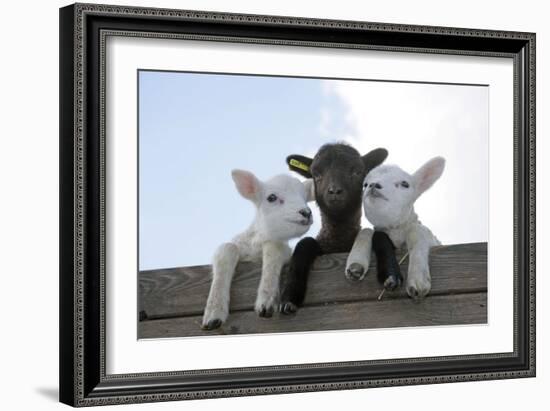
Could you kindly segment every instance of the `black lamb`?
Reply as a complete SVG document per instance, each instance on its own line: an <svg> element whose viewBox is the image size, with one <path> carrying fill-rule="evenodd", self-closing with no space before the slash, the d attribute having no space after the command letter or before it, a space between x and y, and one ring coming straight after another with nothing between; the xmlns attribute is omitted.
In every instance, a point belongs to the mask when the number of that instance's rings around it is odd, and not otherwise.
<svg viewBox="0 0 550 411"><path fill-rule="evenodd" d="M387 149L379 148L371 151L362 157L351 145L343 143L323 144L313 159L302 155L291 155L287 157L287 163L290 169L307 178L314 178L315 199L321 211L322 226L316 238L306 237L299 241L293 253L285 280L282 286L280 311L285 314L294 313L303 302L307 286L308 273L315 258L323 254L345 252L350 251L361 228L362 186L364 178L369 171L383 162L388 154ZM377 232L373 239L373 250L377 258L379 277L385 277L400 269L396 262L393 244L386 234ZM362 276L363 272L356 272L352 269L345 273L349 280L359 280Z"/></svg>

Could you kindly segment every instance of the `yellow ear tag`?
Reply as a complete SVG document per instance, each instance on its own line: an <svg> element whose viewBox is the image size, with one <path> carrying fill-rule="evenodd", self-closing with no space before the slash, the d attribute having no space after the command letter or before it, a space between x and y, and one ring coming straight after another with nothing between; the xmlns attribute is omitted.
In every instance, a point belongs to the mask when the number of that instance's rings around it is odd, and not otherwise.
<svg viewBox="0 0 550 411"><path fill-rule="evenodd" d="M301 169L307 172L309 171L309 166L295 159L290 159L289 164L294 167Z"/></svg>

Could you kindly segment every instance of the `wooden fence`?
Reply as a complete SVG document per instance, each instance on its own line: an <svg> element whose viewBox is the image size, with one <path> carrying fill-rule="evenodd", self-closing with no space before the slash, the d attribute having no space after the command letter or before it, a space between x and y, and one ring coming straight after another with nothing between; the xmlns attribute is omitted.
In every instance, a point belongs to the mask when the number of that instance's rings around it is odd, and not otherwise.
<svg viewBox="0 0 550 411"><path fill-rule="evenodd" d="M378 328L470 324L482 324L487 322L487 243L473 243L435 247L431 250L430 263L432 278L432 290L426 298L420 301L415 301L407 297L404 287L392 292L386 292L378 299L382 290L372 266L366 278L362 282L351 283L343 276L347 254L332 254L318 257L311 273L304 305L295 315L288 316L277 313L271 318L259 318L253 309L260 276L261 265L254 263L239 263L232 286L230 313L228 320L219 330L207 331L201 329L202 314L210 286L210 266L201 266L143 271L139 273L138 324L138 338L152 338L202 336L221 334L273 333L284 332ZM408 258L401 264L402 274L406 276L408 264Z"/></svg>

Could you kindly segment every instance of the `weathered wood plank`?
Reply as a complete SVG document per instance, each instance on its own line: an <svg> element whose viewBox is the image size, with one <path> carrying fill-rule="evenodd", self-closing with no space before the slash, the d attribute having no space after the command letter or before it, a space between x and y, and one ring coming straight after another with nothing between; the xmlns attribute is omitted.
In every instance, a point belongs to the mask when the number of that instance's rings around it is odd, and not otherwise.
<svg viewBox="0 0 550 411"><path fill-rule="evenodd" d="M139 309L145 311L147 318L163 318L179 316L199 315L203 311L210 285L210 266L198 266L139 272ZM432 249L431 256L432 288L431 295L450 294L487 291L487 243L474 243L439 247ZM321 256L317 259L312 270L305 302L306 306L327 303L364 300L376 300L381 290L372 267L364 281L357 283L351 283L345 279L344 272L347 253ZM231 296L231 310L252 310L260 275L260 264L240 263L234 278ZM392 293L385 293L384 299L405 298L406 292L402 289ZM408 258L402 265L402 273L406 275L408 264Z"/></svg>
<svg viewBox="0 0 550 411"><path fill-rule="evenodd" d="M271 318L261 318L251 311L232 312L226 323L219 329L211 331L201 331L201 315L196 316L142 321L138 323L138 338L157 338L235 334L272 333L299 331L311 331L400 327L470 324L487 324L487 293L473 293L471 294L431 296L419 302L408 299L389 300L345 303L305 307L292 316L275 315Z"/></svg>

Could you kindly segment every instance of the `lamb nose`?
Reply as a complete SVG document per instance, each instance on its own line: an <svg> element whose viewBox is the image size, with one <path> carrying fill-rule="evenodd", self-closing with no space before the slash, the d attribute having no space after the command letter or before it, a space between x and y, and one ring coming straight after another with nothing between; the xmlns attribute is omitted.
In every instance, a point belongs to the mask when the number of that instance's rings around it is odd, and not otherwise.
<svg viewBox="0 0 550 411"><path fill-rule="evenodd" d="M331 187L328 188L328 192L329 194L333 194L340 195L341 194L343 190L340 188L331 186Z"/></svg>
<svg viewBox="0 0 550 411"><path fill-rule="evenodd" d="M304 208L299 211L299 214L306 218L310 218L312 213L310 209L308 208Z"/></svg>
<svg viewBox="0 0 550 411"><path fill-rule="evenodd" d="M373 187L377 189L381 189L383 187L378 183L371 183L371 187Z"/></svg>

